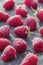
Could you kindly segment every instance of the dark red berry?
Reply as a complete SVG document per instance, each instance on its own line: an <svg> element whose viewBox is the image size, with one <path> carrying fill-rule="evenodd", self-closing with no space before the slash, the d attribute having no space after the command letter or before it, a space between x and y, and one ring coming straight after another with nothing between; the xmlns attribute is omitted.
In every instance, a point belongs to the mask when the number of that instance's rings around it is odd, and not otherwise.
<svg viewBox="0 0 43 65"><path fill-rule="evenodd" d="M15 30L13 30L15 34L19 37L24 38L26 38L28 34L28 30L27 26L19 26L15 28L13 29Z"/></svg>
<svg viewBox="0 0 43 65"><path fill-rule="evenodd" d="M4 9L9 10L13 9L15 4L14 0L5 0L3 3L3 8L6 8Z"/></svg>
<svg viewBox="0 0 43 65"><path fill-rule="evenodd" d="M40 38L34 38L32 41L32 43L34 51L38 53L39 52L43 52L43 40Z"/></svg>
<svg viewBox="0 0 43 65"><path fill-rule="evenodd" d="M6 25L5 25L1 27L0 28L0 38L8 38L10 33L10 26Z"/></svg>
<svg viewBox="0 0 43 65"><path fill-rule="evenodd" d="M43 22L43 9L39 9L41 10L38 10L37 15L38 19L42 22Z"/></svg>
<svg viewBox="0 0 43 65"><path fill-rule="evenodd" d="M37 9L38 4L38 0L24 0L24 4L28 7L31 8L32 6L33 9Z"/></svg>
<svg viewBox="0 0 43 65"><path fill-rule="evenodd" d="M38 5L38 0L32 0L31 5L31 6L33 9L37 9Z"/></svg>
<svg viewBox="0 0 43 65"><path fill-rule="evenodd" d="M36 55L32 53L28 53L23 60L22 59L21 65L37 65L38 61L38 57Z"/></svg>
<svg viewBox="0 0 43 65"><path fill-rule="evenodd" d="M11 26L15 27L23 25L22 17L20 15L16 15L11 17L7 20L7 23Z"/></svg>
<svg viewBox="0 0 43 65"><path fill-rule="evenodd" d="M9 14L5 12L1 11L0 12L0 21L7 21L8 17L9 19Z"/></svg>
<svg viewBox="0 0 43 65"><path fill-rule="evenodd" d="M31 8L31 0L24 0L24 4L28 7Z"/></svg>
<svg viewBox="0 0 43 65"><path fill-rule="evenodd" d="M27 42L24 40L20 38L16 38L14 41L14 46L17 52L20 53L24 52L26 50L27 46Z"/></svg>
<svg viewBox="0 0 43 65"><path fill-rule="evenodd" d="M40 29L39 27L39 33L42 37L43 35L43 25Z"/></svg>
<svg viewBox="0 0 43 65"><path fill-rule="evenodd" d="M30 30L35 30L37 25L36 20L34 17L27 17L26 20L26 24L29 28L30 26Z"/></svg>
<svg viewBox="0 0 43 65"><path fill-rule="evenodd" d="M0 51L3 51L4 50L6 46L10 45L11 43L8 39L2 38L0 38Z"/></svg>
<svg viewBox="0 0 43 65"><path fill-rule="evenodd" d="M14 57L15 59L16 53L16 51L14 47L10 45L6 47L3 52L1 56L2 60L6 62L11 61Z"/></svg>
<svg viewBox="0 0 43 65"><path fill-rule="evenodd" d="M23 16L21 17L26 17L28 13L28 11L20 5L18 7L17 5L16 11L15 9L16 14Z"/></svg>

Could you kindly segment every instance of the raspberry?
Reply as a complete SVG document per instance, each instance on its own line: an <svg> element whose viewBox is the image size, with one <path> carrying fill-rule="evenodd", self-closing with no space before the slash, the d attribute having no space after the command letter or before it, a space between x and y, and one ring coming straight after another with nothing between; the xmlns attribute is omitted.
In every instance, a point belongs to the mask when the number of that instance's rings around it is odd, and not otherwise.
<svg viewBox="0 0 43 65"><path fill-rule="evenodd" d="M38 5L38 0L32 0L31 6L33 9L37 9Z"/></svg>
<svg viewBox="0 0 43 65"><path fill-rule="evenodd" d="M35 54L31 53L28 53L23 60L22 59L21 65L37 65L38 59L38 58Z"/></svg>
<svg viewBox="0 0 43 65"><path fill-rule="evenodd" d="M28 7L31 8L31 0L24 0L24 4Z"/></svg>
<svg viewBox="0 0 43 65"><path fill-rule="evenodd" d="M31 7L35 9L37 8L38 4L38 0L24 0L24 4L28 7L31 8Z"/></svg>
<svg viewBox="0 0 43 65"><path fill-rule="evenodd" d="M32 43L34 51L38 53L39 52L43 52L43 40L40 38L34 38L32 41Z"/></svg>
<svg viewBox="0 0 43 65"><path fill-rule="evenodd" d="M41 10L38 10L37 15L38 19L42 22L43 22L43 9L39 9Z"/></svg>
<svg viewBox="0 0 43 65"><path fill-rule="evenodd" d="M43 0L39 0L40 3L43 3Z"/></svg>
<svg viewBox="0 0 43 65"><path fill-rule="evenodd" d="M43 25L39 30L40 35L43 36Z"/></svg>
<svg viewBox="0 0 43 65"><path fill-rule="evenodd" d="M5 2L4 0L3 7L4 8L7 10L9 10L13 9L13 8L15 4L14 0L6 0Z"/></svg>
<svg viewBox="0 0 43 65"><path fill-rule="evenodd" d="M13 29L15 30L13 30L15 34L19 37L24 38L26 38L28 34L28 30L27 26L19 26L15 28Z"/></svg>
<svg viewBox="0 0 43 65"><path fill-rule="evenodd" d="M0 38L8 38L9 36L10 30L10 26L6 25L5 25L1 27L0 28Z"/></svg>
<svg viewBox="0 0 43 65"><path fill-rule="evenodd" d="M29 28L30 26L30 30L35 30L36 29L36 25L37 25L36 21L34 17L27 17L26 20L26 26L27 24Z"/></svg>
<svg viewBox="0 0 43 65"><path fill-rule="evenodd" d="M15 59L16 53L16 51L14 47L10 45L8 45L4 50L1 56L2 60L6 62L11 61L14 57Z"/></svg>
<svg viewBox="0 0 43 65"><path fill-rule="evenodd" d="M5 21L9 18L9 14L5 12L1 11L0 12L0 21Z"/></svg>
<svg viewBox="0 0 43 65"><path fill-rule="evenodd" d="M20 15L16 15L11 17L7 20L7 23L11 26L15 27L23 25L22 17Z"/></svg>
<svg viewBox="0 0 43 65"><path fill-rule="evenodd" d="M28 13L27 10L20 5L18 7L17 5L16 11L15 9L16 14L23 16L21 17L26 17Z"/></svg>
<svg viewBox="0 0 43 65"><path fill-rule="evenodd" d="M14 46L17 52L20 53L24 52L26 50L27 46L27 42L20 38L16 38L14 41Z"/></svg>
<svg viewBox="0 0 43 65"><path fill-rule="evenodd" d="M0 38L0 51L3 51L4 50L6 46L10 45L11 43L8 39L2 38Z"/></svg>

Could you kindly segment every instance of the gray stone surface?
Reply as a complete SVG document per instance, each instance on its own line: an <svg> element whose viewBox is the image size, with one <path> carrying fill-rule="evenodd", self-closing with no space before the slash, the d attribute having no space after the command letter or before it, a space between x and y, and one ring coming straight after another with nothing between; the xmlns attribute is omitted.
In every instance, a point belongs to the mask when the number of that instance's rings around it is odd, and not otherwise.
<svg viewBox="0 0 43 65"><path fill-rule="evenodd" d="M17 54L17 59L15 60L16 59L12 60L14 61L8 62L7 63L2 61L1 58L2 57L0 57L0 61L0 65L20 65L21 62L24 57L27 53L31 52L37 55L38 55L39 59L39 61L38 65L43 65L43 53L38 53L38 54L33 51L31 41L34 37L40 37L40 36L33 34L32 33L29 37L28 36L26 40L25 38L26 42L27 40L28 46L25 52L21 54ZM3 9L2 4L4 1L5 0L0 0L0 10L5 11L8 13L9 13L10 16L16 15L15 14L14 10L15 12L15 7L20 4L24 6L22 3L23 0L16 0L16 5L13 10L8 11ZM41 22L37 20L37 29L34 31L32 31L38 33L38 29L42 26L43 26L43 23L39 23ZM16 37L11 31L10 37L9 35L9 39L12 43L13 45L13 41ZM34 17L32 9L25 8L28 10L29 14L27 15L30 15ZM0 27L7 24L6 22L0 22ZM43 8L43 4L38 3L40 4L38 5L42 8ZM1 56L1 54L3 53L1 52L0 51L0 56ZM13 30L13 26L11 29ZM25 20L25 18L22 19ZM41 37L42 38L43 40L43 37Z"/></svg>

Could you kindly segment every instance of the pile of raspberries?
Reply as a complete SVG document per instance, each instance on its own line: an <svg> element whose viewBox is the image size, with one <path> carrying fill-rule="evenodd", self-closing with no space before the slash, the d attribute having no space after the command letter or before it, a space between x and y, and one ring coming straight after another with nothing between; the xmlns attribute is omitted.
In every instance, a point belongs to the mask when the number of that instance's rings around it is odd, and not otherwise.
<svg viewBox="0 0 43 65"><path fill-rule="evenodd" d="M38 8L39 5L37 4L42 3L43 5L43 0L23 0L23 5L25 6L24 8L22 5L18 5L15 9L15 15L14 15L10 17L10 16L7 12L1 11L0 12L0 22L4 22L2 23L6 22L7 24L8 25L1 26L0 29L0 53L2 51L1 57L2 61L7 62L11 61L12 60L17 58L17 52L19 54L25 52L27 48L27 47L30 42L28 44L25 40L26 38L30 36L30 32L32 34L40 35L39 36L43 37L43 26L42 26L38 29L38 33L31 32L34 31L37 29L37 25L38 19L42 24L43 22L43 9L41 8L42 9ZM35 54L31 52L28 52L28 53L21 62L20 65L37 65L38 63L38 56ZM32 41L31 44L32 42L32 47L35 53L42 53L43 51L43 39L38 37L33 38L31 41ZM5 0L2 5L4 9L9 11L10 10L14 9L16 2L13 0ZM29 12L27 12L29 11L25 8L26 7L30 9L34 12L33 16L35 13L36 18L29 15L28 17ZM14 38L12 43L9 39L9 37L11 33L11 31L13 32L12 36L13 34L16 35L16 39L13 35ZM11 28L12 26L14 29L12 31ZM22 19L25 17L25 20Z"/></svg>

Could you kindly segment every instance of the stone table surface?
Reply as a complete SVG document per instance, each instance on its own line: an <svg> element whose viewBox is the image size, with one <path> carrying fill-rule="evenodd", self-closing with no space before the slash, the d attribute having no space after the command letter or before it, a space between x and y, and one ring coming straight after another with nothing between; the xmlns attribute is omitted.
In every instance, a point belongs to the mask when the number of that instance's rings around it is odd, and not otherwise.
<svg viewBox="0 0 43 65"><path fill-rule="evenodd" d="M27 53L31 52L35 54L39 57L39 61L38 65L43 65L43 53L35 53L32 48L31 40L36 37L40 37L40 36L33 34L32 34L28 37L26 38L28 39L24 39L27 41L28 45L27 49L26 50L26 51L21 54L17 54L17 59L15 61L15 59L10 62L6 62L8 63L2 61L0 57L0 65L20 65L20 64L22 60L25 56ZM17 6L17 5L21 5L25 7L23 4L23 0L14 0L16 1L16 5L14 8L14 9L13 9L9 11L3 9L2 5L5 0L0 0L0 10L4 11L8 13L9 13L10 17L11 16L15 15L15 8ZM38 29L42 26L43 26L43 22L42 24L41 22L37 20L37 29L34 31L32 31L38 33ZM13 44L13 37L15 39L17 37L11 32L9 38L9 39ZM33 9L25 8L28 10L29 14L29 15L34 17L34 15L32 14L34 14L32 10ZM6 22L0 22L0 27L4 25L8 25L7 24ZM43 8L43 4L39 3L39 7L42 8ZM25 23L25 18L23 18L23 19ZM2 52L0 52L0 56L1 56ZM13 30L13 27L10 28ZM43 37L41 37L42 38L43 40ZM13 34L13 36L11 35Z"/></svg>

